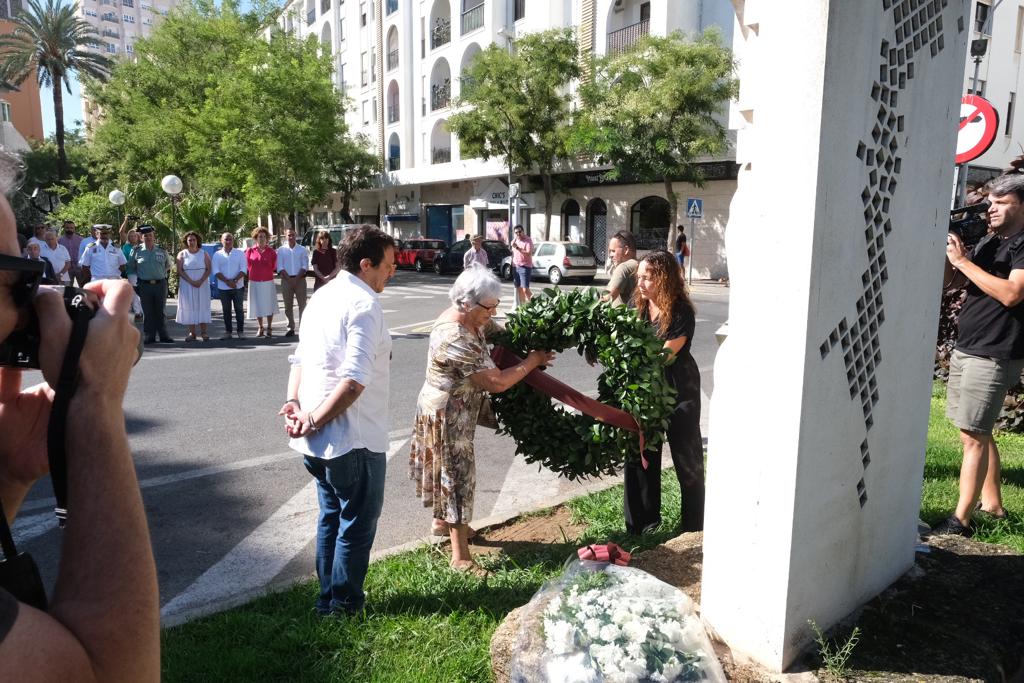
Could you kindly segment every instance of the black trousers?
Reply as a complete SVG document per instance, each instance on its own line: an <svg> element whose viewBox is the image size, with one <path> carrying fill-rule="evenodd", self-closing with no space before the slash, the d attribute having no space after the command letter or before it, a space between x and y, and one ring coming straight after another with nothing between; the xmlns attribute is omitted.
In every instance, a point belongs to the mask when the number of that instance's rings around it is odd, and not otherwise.
<svg viewBox="0 0 1024 683"><path fill-rule="evenodd" d="M242 333L244 324L243 303L245 292L244 288L237 289L219 289L218 294L222 307L226 331L229 333L232 332L232 306L233 308L237 326L237 332Z"/></svg>
<svg viewBox="0 0 1024 683"><path fill-rule="evenodd" d="M704 504L705 498L703 445L700 430L700 396L698 388L695 398L681 401L671 416L666 435L675 471L681 490L681 531L699 531L703 529ZM636 534L661 523L661 452L648 450L646 454L649 467L645 470L639 460L629 460L624 469L625 498L624 513L627 531Z"/></svg>
<svg viewBox="0 0 1024 683"><path fill-rule="evenodd" d="M169 337L166 327L165 311L167 296L167 282L165 278L152 285L149 281L139 280L137 292L140 298L144 316L144 334L145 340L155 340L158 335L161 339Z"/></svg>

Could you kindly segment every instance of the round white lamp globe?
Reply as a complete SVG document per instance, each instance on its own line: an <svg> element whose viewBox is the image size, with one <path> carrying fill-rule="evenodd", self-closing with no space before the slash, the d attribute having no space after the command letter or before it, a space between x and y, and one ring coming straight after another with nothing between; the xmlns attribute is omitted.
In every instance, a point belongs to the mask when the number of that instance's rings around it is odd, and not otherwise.
<svg viewBox="0 0 1024 683"><path fill-rule="evenodd" d="M182 180L174 175L166 175L161 181L161 186L164 192L170 195L175 195L180 194L183 188Z"/></svg>
<svg viewBox="0 0 1024 683"><path fill-rule="evenodd" d="M126 200L126 196L121 190L115 189L109 193L108 198L111 204L118 206L122 206Z"/></svg>

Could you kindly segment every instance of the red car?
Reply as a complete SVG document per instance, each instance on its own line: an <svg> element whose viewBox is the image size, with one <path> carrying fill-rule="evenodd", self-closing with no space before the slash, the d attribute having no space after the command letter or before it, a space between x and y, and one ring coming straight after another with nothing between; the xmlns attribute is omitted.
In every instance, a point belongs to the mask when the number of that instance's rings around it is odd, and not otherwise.
<svg viewBox="0 0 1024 683"><path fill-rule="evenodd" d="M444 240L436 239L416 238L399 242L399 249L396 257L398 267L413 267L417 272L421 272L432 267L437 253L447 248L447 244Z"/></svg>

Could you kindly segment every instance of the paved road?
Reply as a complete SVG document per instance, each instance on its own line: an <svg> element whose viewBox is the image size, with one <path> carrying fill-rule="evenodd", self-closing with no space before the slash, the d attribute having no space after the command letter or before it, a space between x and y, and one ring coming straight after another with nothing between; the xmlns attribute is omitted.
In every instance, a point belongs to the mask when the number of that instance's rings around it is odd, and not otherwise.
<svg viewBox="0 0 1024 683"><path fill-rule="evenodd" d="M149 347L132 376L126 398L127 425L147 509L158 568L164 622L168 624L244 601L269 588L311 575L316 506L314 488L297 455L288 449L277 411L283 399L292 340L247 338L243 341ZM448 304L446 293L454 277L400 271L381 297L394 340L391 388L392 427L384 509L374 549L375 556L422 541L428 529L430 514L415 497L407 473L408 442L416 398L423 376L429 325ZM512 440L479 429L476 441L478 476L475 516L478 525L574 496L586 488L608 486L608 480L573 484L515 458ZM14 534L37 558L48 584L55 576L59 534L52 519L49 482L43 481L30 494L15 525ZM726 317L728 289L715 285L697 285L698 324L693 349L702 373L704 395L711 395L714 331ZM551 373L585 392L595 390L599 369L589 367L573 351L559 356ZM512 288L506 284L502 301L511 302ZM174 325L171 332L180 340L185 335ZM215 317L212 337L220 336Z"/></svg>

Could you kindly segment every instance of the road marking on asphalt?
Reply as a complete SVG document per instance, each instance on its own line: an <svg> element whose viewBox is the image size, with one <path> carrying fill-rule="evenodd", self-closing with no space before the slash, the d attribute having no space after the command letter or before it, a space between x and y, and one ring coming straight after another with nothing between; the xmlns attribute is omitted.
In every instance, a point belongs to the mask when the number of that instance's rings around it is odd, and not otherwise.
<svg viewBox="0 0 1024 683"><path fill-rule="evenodd" d="M163 360L181 360L186 359L190 361L196 358L231 354L287 350L291 351L296 347L297 342L285 344L257 345L250 346L246 341L243 345L231 346L205 350L188 350L188 353L181 353L180 347L174 347L165 351L152 351L147 347L140 360L148 362Z"/></svg>
<svg viewBox="0 0 1024 683"><path fill-rule="evenodd" d="M315 538L318 509L315 479L306 485L230 551L201 575L187 588L167 603L161 610L161 618L165 626L176 624L241 604L264 592L274 579ZM390 440L386 456L389 461L409 440L408 436Z"/></svg>
<svg viewBox="0 0 1024 683"><path fill-rule="evenodd" d="M252 468L280 461L302 457L299 453L290 449L287 451L206 467L141 480L139 484L141 490L177 483L184 481ZM392 454L391 449L397 444L405 444L413 433L411 427L389 431L389 459ZM51 508L56 504L53 497L27 501L20 509L22 513L47 508ZM21 517L16 522L16 526L20 525Z"/></svg>

